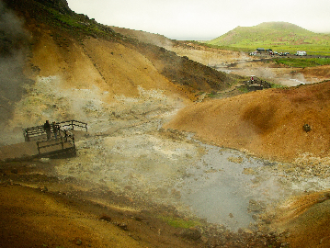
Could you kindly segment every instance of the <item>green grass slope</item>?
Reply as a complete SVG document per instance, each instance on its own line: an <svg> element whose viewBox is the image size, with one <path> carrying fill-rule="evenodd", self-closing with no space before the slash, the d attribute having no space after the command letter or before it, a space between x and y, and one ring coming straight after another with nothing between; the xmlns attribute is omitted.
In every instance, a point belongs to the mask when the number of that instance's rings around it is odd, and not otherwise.
<svg viewBox="0 0 330 248"><path fill-rule="evenodd" d="M224 46L234 48L239 48L243 50L254 50L259 47L268 48L272 48L273 50L284 51L289 51L293 52L299 50L305 50L309 52L309 54L329 54L330 35L315 33L290 23L284 22L267 22L251 27L238 27L217 38L207 42L209 44L219 46Z"/></svg>

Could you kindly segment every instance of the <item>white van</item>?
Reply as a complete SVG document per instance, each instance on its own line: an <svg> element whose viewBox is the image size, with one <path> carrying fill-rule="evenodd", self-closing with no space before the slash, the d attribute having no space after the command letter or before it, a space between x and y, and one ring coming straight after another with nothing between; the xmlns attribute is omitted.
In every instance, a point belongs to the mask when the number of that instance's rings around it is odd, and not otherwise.
<svg viewBox="0 0 330 248"><path fill-rule="evenodd" d="M298 52L294 55L299 56L306 56L307 55L306 51L296 51Z"/></svg>

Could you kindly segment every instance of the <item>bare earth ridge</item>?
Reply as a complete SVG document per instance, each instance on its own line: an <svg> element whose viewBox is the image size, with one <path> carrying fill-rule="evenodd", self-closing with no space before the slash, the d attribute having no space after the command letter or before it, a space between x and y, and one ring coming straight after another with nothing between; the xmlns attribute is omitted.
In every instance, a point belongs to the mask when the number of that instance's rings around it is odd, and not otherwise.
<svg viewBox="0 0 330 248"><path fill-rule="evenodd" d="M286 89L272 89L260 91L238 96L229 99L215 100L189 106L180 111L174 120L167 124L165 128L171 128L194 133L203 140L221 146L234 148L245 151L256 156L272 160L293 161L307 153L320 158L329 156L329 115L330 107L329 102L330 82L325 82L320 84L302 86ZM305 124L309 125L311 130L307 132L303 128Z"/></svg>

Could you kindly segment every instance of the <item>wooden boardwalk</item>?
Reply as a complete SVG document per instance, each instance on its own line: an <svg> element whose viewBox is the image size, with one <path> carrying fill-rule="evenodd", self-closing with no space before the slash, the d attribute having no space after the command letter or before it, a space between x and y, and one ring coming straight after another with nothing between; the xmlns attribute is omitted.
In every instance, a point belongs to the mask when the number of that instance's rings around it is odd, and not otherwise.
<svg viewBox="0 0 330 248"><path fill-rule="evenodd" d="M72 157L76 156L75 139L81 136L81 131L74 130L74 127L79 127L85 129L87 133L87 124L82 122L74 121L61 122L61 130L58 134L58 136L56 140L53 133L52 134L51 139L47 140L47 137L44 131L42 126L40 126L24 129L24 135L26 142L4 146L0 147L0 161L15 161L30 160L36 158L61 158ZM65 129L62 127L69 127L70 130Z"/></svg>
<svg viewBox="0 0 330 248"><path fill-rule="evenodd" d="M54 139L47 141L42 142L42 146L46 146L41 148L36 142L26 142L9 145L0 147L0 161L26 160L29 160L35 158L57 158L74 156L76 151L75 145L71 142L65 142L63 137L63 143L60 139L56 140Z"/></svg>
<svg viewBox="0 0 330 248"><path fill-rule="evenodd" d="M25 142L24 143L12 144L13 145L1 146L0 149L0 160L2 161L6 161L10 160L19 159L31 158L34 156L38 155L38 151L37 144L34 142L29 143Z"/></svg>

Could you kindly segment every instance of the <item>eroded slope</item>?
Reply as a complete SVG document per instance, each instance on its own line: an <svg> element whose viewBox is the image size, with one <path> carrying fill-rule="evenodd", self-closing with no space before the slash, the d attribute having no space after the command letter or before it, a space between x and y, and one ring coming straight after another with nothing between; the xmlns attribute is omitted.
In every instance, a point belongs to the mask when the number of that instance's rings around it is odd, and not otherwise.
<svg viewBox="0 0 330 248"><path fill-rule="evenodd" d="M246 151L257 156L276 160L293 161L307 153L317 157L327 157L329 152L329 140L327 136L330 130L328 123L330 110L328 97L330 90L330 82L320 83L321 84L303 86L295 88L285 89L275 89L260 91L238 96L230 99L211 101L190 106L182 110L173 121L168 124L167 128L177 129L195 133L204 141L211 142L219 146L230 147ZM306 132L303 127L306 123L311 127L311 131Z"/></svg>

